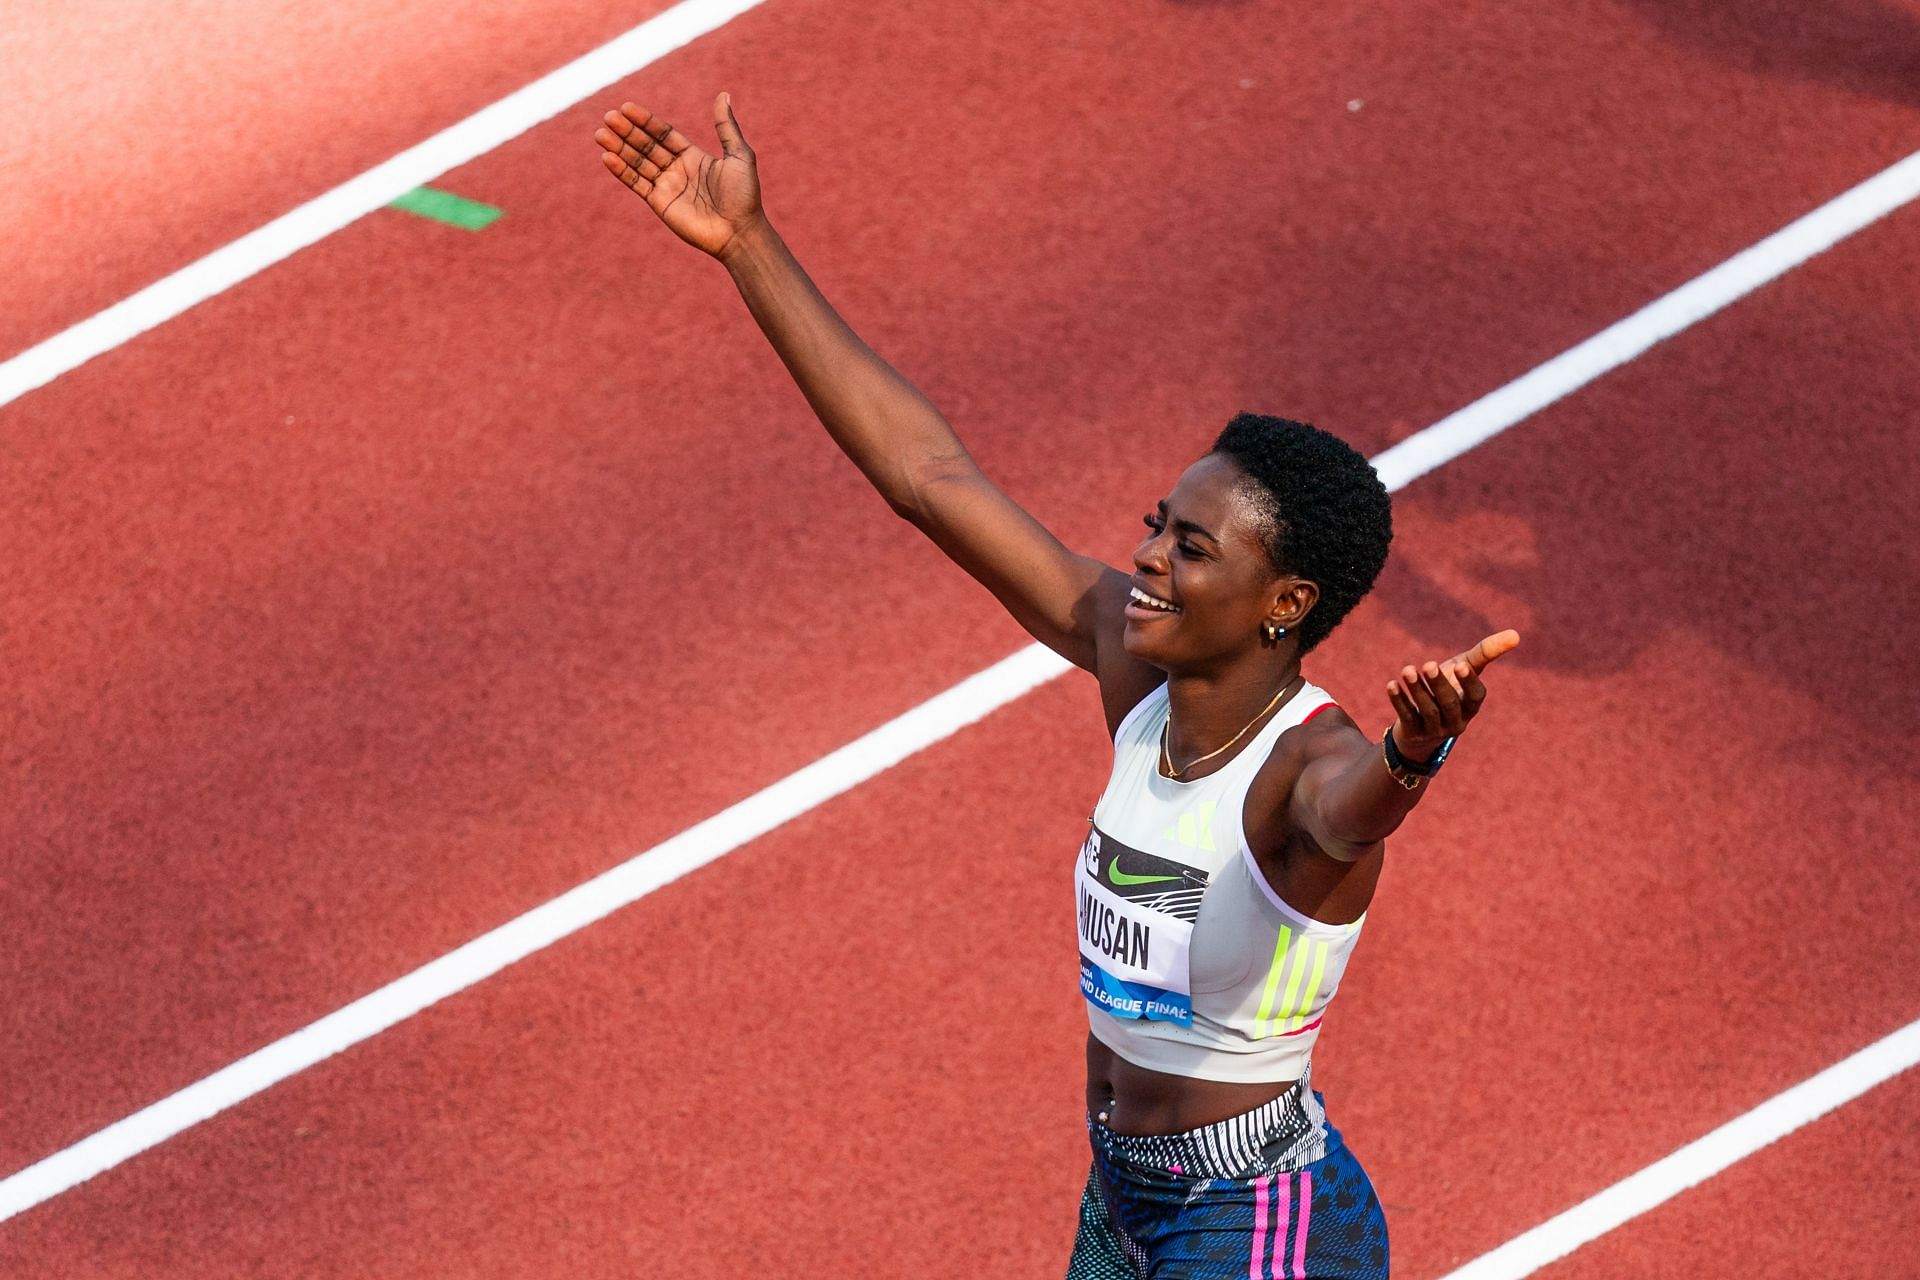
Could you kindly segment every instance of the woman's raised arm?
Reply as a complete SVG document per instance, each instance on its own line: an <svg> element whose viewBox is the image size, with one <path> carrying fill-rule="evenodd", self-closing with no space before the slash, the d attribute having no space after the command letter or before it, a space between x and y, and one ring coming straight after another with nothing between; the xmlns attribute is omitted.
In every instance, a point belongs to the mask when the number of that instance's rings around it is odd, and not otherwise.
<svg viewBox="0 0 1920 1280"><path fill-rule="evenodd" d="M986 478L938 410L855 334L816 288L768 221L762 204L755 155L743 138L728 95L720 94L713 106L722 155L712 157L659 117L632 103L607 113L596 135L607 169L636 193L672 232L724 263L748 308L830 435L897 513L925 532L948 556L989 589L1031 635L1075 664L1092 671L1131 663L1118 644L1129 580L1115 569L1072 552Z"/></svg>

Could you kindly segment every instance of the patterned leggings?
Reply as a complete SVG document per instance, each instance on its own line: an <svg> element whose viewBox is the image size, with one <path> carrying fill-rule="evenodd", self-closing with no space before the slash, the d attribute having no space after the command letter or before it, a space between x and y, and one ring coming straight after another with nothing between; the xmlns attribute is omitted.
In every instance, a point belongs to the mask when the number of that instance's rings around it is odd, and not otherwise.
<svg viewBox="0 0 1920 1280"><path fill-rule="evenodd" d="M1324 1117L1321 1098L1304 1079L1294 1089L1255 1111L1178 1135L1119 1135L1089 1116L1093 1158L1066 1280L1388 1280L1389 1254L1384 1216L1368 1176Z"/></svg>

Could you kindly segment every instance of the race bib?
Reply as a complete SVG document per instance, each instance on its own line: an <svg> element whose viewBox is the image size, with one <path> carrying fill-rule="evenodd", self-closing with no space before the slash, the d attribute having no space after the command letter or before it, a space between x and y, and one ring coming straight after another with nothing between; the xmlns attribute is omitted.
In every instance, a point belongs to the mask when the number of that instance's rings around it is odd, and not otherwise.
<svg viewBox="0 0 1920 1280"><path fill-rule="evenodd" d="M1192 1011L1188 957L1193 927L1208 880L1207 871L1131 848L1091 826L1075 870L1082 994L1088 1001L1112 1015L1191 1025Z"/></svg>

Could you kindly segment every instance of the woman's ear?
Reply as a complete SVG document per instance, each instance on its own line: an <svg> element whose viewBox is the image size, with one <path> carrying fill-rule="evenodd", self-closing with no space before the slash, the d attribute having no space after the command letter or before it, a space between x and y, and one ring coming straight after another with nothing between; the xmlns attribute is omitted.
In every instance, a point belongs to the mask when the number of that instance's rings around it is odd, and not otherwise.
<svg viewBox="0 0 1920 1280"><path fill-rule="evenodd" d="M1290 578L1282 580L1276 593L1269 617L1274 624L1293 631L1317 603L1318 589L1316 584L1302 579Z"/></svg>

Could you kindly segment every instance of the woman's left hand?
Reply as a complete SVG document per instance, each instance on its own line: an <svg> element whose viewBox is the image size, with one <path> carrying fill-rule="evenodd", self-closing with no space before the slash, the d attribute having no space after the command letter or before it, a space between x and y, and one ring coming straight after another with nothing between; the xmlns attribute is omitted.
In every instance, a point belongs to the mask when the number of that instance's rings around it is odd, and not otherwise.
<svg viewBox="0 0 1920 1280"><path fill-rule="evenodd" d="M1460 735L1486 699L1486 689L1479 676L1493 661L1517 647L1521 638L1516 631L1506 630L1485 638L1471 649L1443 662L1427 661L1421 669L1409 664L1386 688L1397 718L1392 730L1395 744L1403 755L1416 762L1428 760L1448 738Z"/></svg>

